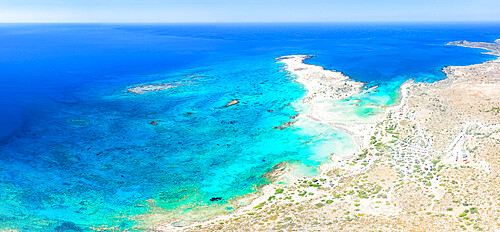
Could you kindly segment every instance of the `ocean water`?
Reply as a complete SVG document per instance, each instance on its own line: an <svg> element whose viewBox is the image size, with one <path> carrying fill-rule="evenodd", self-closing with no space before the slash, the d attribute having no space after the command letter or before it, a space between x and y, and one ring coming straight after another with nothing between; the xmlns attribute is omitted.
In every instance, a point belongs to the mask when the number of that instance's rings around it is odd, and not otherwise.
<svg viewBox="0 0 500 232"><path fill-rule="evenodd" d="M293 54L307 54L318 55L306 62L340 71L356 80L379 88L374 93L360 94L338 104L337 110L344 120L361 120L381 113L384 106L397 103L399 85L409 79L430 82L445 78L440 69L448 65L468 65L494 59L478 49L444 46L446 42L458 40L491 41L500 38L500 24L472 24L176 24L131 25L93 24L0 24L0 230L8 228L23 231L89 231L90 227L117 226L122 229L144 226L159 220L185 217L206 218L217 213L232 212L232 200L252 192L269 181L261 176L278 163L290 161L312 170L331 155L351 152L355 148L352 139L346 134L311 122L298 124L284 130L274 129L304 111L298 104L306 91L274 61L276 57ZM126 92L127 88L146 83L170 83L177 81L190 81L188 85L162 91L137 94ZM225 108L232 99L238 99L238 104ZM356 107L351 100L362 100Z"/></svg>

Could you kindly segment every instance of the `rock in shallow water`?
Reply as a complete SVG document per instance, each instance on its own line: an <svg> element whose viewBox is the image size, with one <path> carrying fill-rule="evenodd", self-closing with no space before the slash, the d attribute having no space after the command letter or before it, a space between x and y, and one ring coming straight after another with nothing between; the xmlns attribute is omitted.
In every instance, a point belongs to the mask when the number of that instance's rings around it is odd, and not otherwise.
<svg viewBox="0 0 500 232"><path fill-rule="evenodd" d="M233 99L232 101L225 105L225 107L228 107L239 103L240 102L236 99Z"/></svg>

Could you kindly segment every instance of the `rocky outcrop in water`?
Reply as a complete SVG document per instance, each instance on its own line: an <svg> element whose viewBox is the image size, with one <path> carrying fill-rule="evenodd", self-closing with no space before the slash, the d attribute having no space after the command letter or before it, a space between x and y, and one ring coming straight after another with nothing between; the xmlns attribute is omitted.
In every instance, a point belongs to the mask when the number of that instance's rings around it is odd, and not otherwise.
<svg viewBox="0 0 500 232"><path fill-rule="evenodd" d="M266 180L274 181L275 179L276 178L285 172L288 165L289 163L290 165L290 161L283 161L285 162L281 162L273 166L270 171L262 175L262 177L268 179Z"/></svg>
<svg viewBox="0 0 500 232"><path fill-rule="evenodd" d="M237 99L233 99L233 100L229 102L229 103L224 106L227 107L238 104L239 102L239 100Z"/></svg>

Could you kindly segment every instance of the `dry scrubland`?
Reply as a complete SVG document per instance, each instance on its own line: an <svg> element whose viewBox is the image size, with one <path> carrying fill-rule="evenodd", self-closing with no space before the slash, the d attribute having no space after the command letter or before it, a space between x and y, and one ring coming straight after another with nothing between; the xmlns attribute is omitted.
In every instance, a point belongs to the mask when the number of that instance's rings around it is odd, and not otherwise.
<svg viewBox="0 0 500 232"><path fill-rule="evenodd" d="M284 178L291 178L287 175L277 179L275 184L264 187L265 194L235 214L177 229L189 231L379 231L500 231L500 59L479 64L461 67L447 67L443 69L449 78L430 84L408 82L401 88L404 96L401 106L387 109L387 115L376 124L374 132L369 136L370 143L346 162L333 161L334 165L323 165L318 177L290 180L285 184L277 184ZM472 43L461 41L448 44L489 49L491 54L500 55L500 45L496 43ZM165 227L158 226L153 230L160 231Z"/></svg>

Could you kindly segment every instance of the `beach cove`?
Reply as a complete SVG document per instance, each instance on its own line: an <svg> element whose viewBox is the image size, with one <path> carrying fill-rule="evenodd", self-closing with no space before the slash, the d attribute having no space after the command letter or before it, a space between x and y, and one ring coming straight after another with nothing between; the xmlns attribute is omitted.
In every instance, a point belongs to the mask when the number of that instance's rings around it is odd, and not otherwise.
<svg viewBox="0 0 500 232"><path fill-rule="evenodd" d="M367 171L378 160L374 156L361 166L350 167L350 163L358 154L363 152L367 153L367 150L361 151L369 146L376 127L386 116L389 111L399 111L404 104L407 97L407 89L412 81L401 84L399 104L394 106L379 106L386 112L368 117L359 117L352 111L360 105L351 102L360 103L359 95L374 92L378 86L366 88L362 82L357 82L334 70L326 70L320 66L307 64L303 61L315 56L309 55L290 55L276 58L277 63L283 64L282 68L292 75L294 81L302 85L307 92L304 96L291 104L294 108L298 108L301 113L293 116L293 123L286 123L286 127L278 129L285 129L291 126L295 127L314 128L322 127L331 128L346 134L351 141L345 139L342 149L334 148L335 144L330 144L320 151L337 151L330 153L328 162L323 162L315 172L304 171L308 168L296 163L284 162L274 167L271 172L265 176L274 183L265 185L259 189L258 193L245 196L232 203L236 209L235 213L216 217L213 219L202 222L190 222L176 220L158 224L152 227L158 231L188 230L210 226L216 222L231 220L249 215L253 215L255 210L260 210L265 207L283 203L282 198L276 199L276 196L284 191L293 191L297 189L297 185L302 187L307 186L307 191L299 192L295 195L288 195L283 199L298 204L311 204L311 199L307 198L306 194L314 198L328 193L328 189L337 187L344 178L351 178ZM341 170L347 169L349 174L338 175L333 178L332 174ZM341 104L341 108L340 117L337 104ZM347 100L348 104L343 102Z"/></svg>
<svg viewBox="0 0 500 232"><path fill-rule="evenodd" d="M391 108L404 103L406 88L398 89L411 78L420 83L431 83L445 78L442 68L449 65L468 65L487 61L493 58L474 49L443 45L454 40L494 41L495 26L462 25L460 30L450 30L447 26L413 25L286 25L187 25L182 27L167 25L67 25L63 27L50 25L8 26L0 28L4 53L0 57L2 84L5 88L1 95L2 123L0 171L2 175L0 216L9 220L0 221L0 230L33 231L79 230L84 231L160 229L170 227L178 229L190 228L218 216L247 215L289 196L285 185L301 186L291 199L294 204L330 205L344 193L339 192L324 201L307 202L325 192L321 188L335 188L338 182L356 179L381 159L371 150L363 151L367 144L383 150L392 139L381 139L387 132L371 137L379 122L392 110L394 116L413 118L411 109L401 112ZM374 184L363 186L365 193L385 194ZM378 207L384 213L398 212L396 208ZM389 167L379 172L395 174ZM312 54L317 56L290 56L290 54ZM353 204L370 203L363 198ZM352 176L343 173L348 170L358 173ZM358 153L356 164L349 158Z"/></svg>

